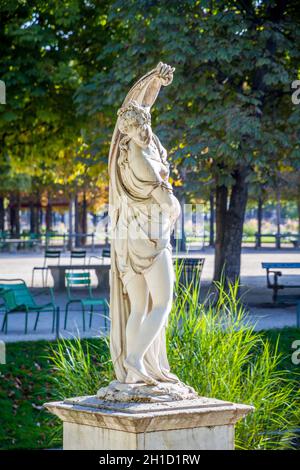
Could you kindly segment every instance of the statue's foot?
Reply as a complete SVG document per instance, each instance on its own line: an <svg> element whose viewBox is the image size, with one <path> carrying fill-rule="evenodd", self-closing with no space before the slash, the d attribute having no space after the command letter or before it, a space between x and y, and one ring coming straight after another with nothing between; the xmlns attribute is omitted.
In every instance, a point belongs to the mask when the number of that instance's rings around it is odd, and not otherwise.
<svg viewBox="0 0 300 470"><path fill-rule="evenodd" d="M162 373L163 377L165 378L161 380L165 382L170 382L176 384L176 383L179 384L181 383L180 379L174 374L164 369L163 368Z"/></svg>
<svg viewBox="0 0 300 470"><path fill-rule="evenodd" d="M177 384L175 383L180 383L180 380L178 378L174 378L174 377L170 375L171 376L164 374L166 375L161 375L160 381L161 380L163 382Z"/></svg>
<svg viewBox="0 0 300 470"><path fill-rule="evenodd" d="M131 363L127 360L124 360L124 365L128 372L128 374L126 378L126 382L128 383L132 383L132 377L137 377L141 382L145 382L148 385L158 385L158 382L154 379L146 374L139 365L135 365Z"/></svg>

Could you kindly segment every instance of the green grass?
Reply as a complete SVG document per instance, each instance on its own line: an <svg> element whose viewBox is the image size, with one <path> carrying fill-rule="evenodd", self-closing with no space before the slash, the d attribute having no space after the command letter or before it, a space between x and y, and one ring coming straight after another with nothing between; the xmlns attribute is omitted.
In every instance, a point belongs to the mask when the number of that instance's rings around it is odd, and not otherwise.
<svg viewBox="0 0 300 470"><path fill-rule="evenodd" d="M32 342L8 343L6 346L7 356L5 365L0 364L0 449L45 449L53 446L58 447L62 445L61 438L53 439L60 425L60 420L47 412L40 407L46 402L61 398L61 394L57 390L57 383L60 379L58 372L48 358L52 350L59 351L63 343L57 342L38 341ZM97 339L82 340L84 352L87 346L91 352L91 361L101 370L101 362L104 357L109 358L107 347L106 343ZM79 391L74 385L74 396ZM76 341L71 341L70 344L76 346ZM96 382L93 391L97 389Z"/></svg>
<svg viewBox="0 0 300 470"><path fill-rule="evenodd" d="M7 344L6 348L7 354L7 365L0 365L0 449L27 448L42 448L48 445L49 427L47 422L48 418L45 412L38 408L46 401L51 398L51 388L50 379L52 371L49 361L45 359L49 345L47 342L23 342L14 344Z"/></svg>
<svg viewBox="0 0 300 470"><path fill-rule="evenodd" d="M279 367L281 370L285 370L287 372L290 379L294 379L300 372L300 364L294 364L291 359L292 355L295 351L292 347L293 342L296 340L300 341L300 329L288 327L285 327L281 329L277 329L265 330L261 332L261 335L269 340L270 344L275 348L277 340L279 343L278 347L279 351L282 355ZM300 376L299 378L299 384L300 382ZM298 356L300 359L300 354ZM300 349L299 347L296 349Z"/></svg>

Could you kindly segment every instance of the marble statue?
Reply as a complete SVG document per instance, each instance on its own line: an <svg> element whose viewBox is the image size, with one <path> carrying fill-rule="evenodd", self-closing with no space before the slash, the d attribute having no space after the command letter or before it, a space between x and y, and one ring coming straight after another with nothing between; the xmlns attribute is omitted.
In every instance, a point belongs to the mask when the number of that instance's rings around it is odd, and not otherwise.
<svg viewBox="0 0 300 470"><path fill-rule="evenodd" d="M110 347L116 378L109 385L98 390L97 396L82 396L45 404L46 409L63 419L64 450L185 450L189 449L208 450L234 450L234 423L254 408L252 407L198 396L193 388L182 383L177 376L170 371L166 350L166 326L172 303L174 277L170 241L170 233L180 213L180 207L168 180L169 170L166 151L156 135L152 132L150 111L162 86L171 85L174 69L160 62L156 68L141 78L131 89L118 113L118 117L111 144L109 159L110 186L109 191L110 213L112 230L111 237L110 304L111 331Z"/></svg>
<svg viewBox="0 0 300 470"><path fill-rule="evenodd" d="M111 223L110 317L111 321L110 347L116 378L109 388L110 391L136 389L142 385L147 388L139 389L142 396L160 384L177 384L175 395L181 394L178 386L183 386L177 376L171 373L167 357L165 332L167 321L172 305L174 275L170 239L170 235L176 221L180 214L180 205L173 193L169 179L169 166L166 152L159 139L151 129L151 108L159 93L161 87L172 84L174 68L160 62L156 68L145 75L132 87L118 112L118 116L111 144L109 159L109 203ZM108 389L99 389L98 397L107 397ZM188 394L192 391L188 388Z"/></svg>

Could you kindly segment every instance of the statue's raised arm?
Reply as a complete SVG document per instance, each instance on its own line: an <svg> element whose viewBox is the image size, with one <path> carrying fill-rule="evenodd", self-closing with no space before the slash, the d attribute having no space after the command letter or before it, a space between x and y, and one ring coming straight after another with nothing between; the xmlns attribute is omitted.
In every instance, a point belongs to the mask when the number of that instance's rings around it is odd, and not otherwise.
<svg viewBox="0 0 300 470"><path fill-rule="evenodd" d="M123 106L127 104L128 102L133 100L137 102L141 105L145 107L150 109L154 103L159 93L161 86L167 86L171 84L173 80L173 75L175 68L161 62L159 62L156 68L152 70L138 80L135 84L130 90L125 99L123 103Z"/></svg>

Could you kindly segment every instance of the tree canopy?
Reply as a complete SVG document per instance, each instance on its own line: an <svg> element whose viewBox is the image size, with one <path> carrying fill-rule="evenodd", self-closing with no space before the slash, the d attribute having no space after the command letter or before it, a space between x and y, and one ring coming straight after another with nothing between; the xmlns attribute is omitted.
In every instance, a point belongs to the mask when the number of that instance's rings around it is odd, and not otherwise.
<svg viewBox="0 0 300 470"><path fill-rule="evenodd" d="M64 3L54 0L19 1L5 0L0 7L1 22L4 26L0 32L2 52L0 59L1 78L7 86L7 105L0 105L1 173L10 175L11 188L15 188L14 175L22 174L37 178L47 187L57 183L69 191L75 188L89 191L106 186L107 180L106 164L109 144L117 110L133 81L161 61L176 67L173 85L162 91L153 111L155 130L168 150L171 163L173 183L179 196L190 198L215 193L217 232L215 278L219 277L225 264L228 277L238 276L243 223L249 184L273 184L279 172L292 172L300 168L299 128L300 106L293 104L291 85L299 76L300 38L300 17L298 2L281 0L258 2L248 0L238 1L184 0L180 2L140 0L97 1L73 0Z"/></svg>

